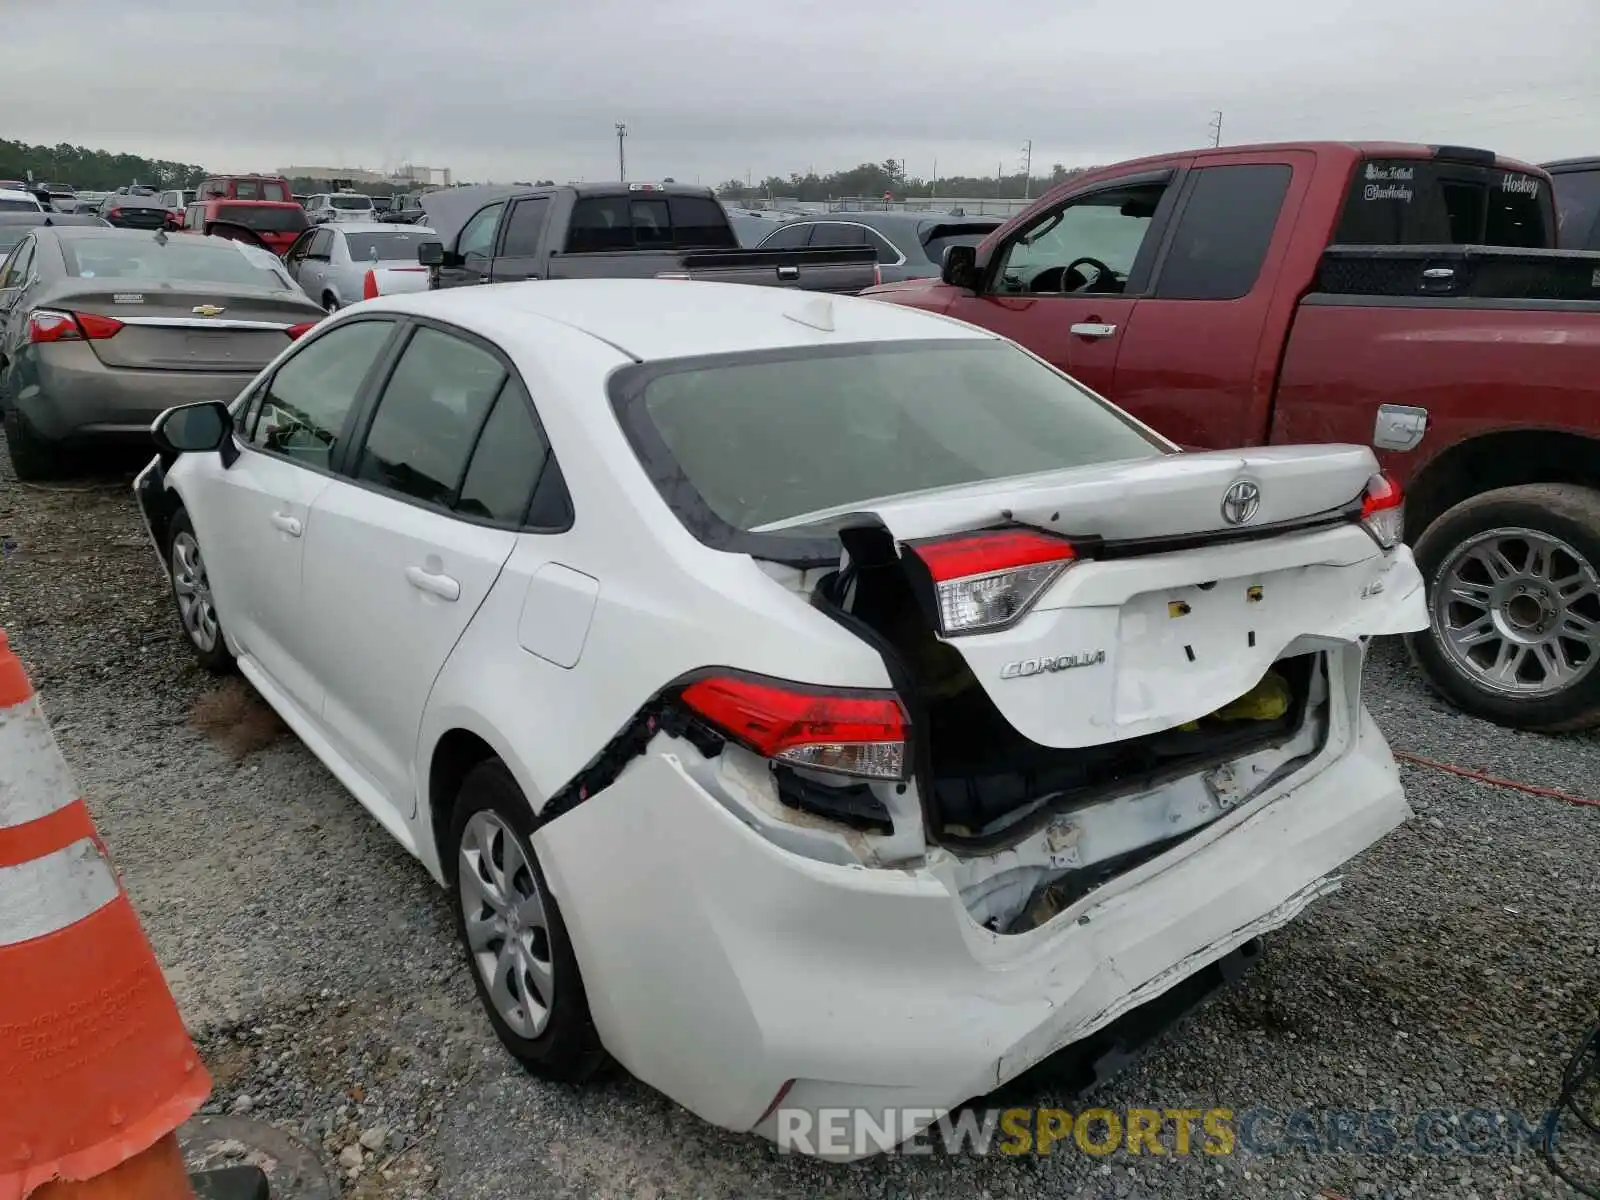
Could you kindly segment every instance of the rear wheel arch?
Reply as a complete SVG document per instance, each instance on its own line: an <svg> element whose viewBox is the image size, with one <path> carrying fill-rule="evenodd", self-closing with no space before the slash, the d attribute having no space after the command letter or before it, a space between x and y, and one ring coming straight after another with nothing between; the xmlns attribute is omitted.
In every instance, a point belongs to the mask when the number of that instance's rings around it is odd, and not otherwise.
<svg viewBox="0 0 1600 1200"><path fill-rule="evenodd" d="M1565 430L1543 429L1519 429L1488 433L1456 443L1429 460L1413 476L1406 488L1407 540L1415 542L1434 521L1459 504L1479 494L1503 488L1533 484L1574 484L1590 486L1600 477L1600 437Z"/></svg>
<svg viewBox="0 0 1600 1200"><path fill-rule="evenodd" d="M491 723L469 708L457 708L427 723L427 730L441 729L426 760L427 768L425 801L428 807L428 823L443 880L453 882L454 864L449 845L454 812L463 782L476 767L488 761L499 762L509 773L527 800L531 817L536 817L545 808L545 797L528 774L522 762Z"/></svg>

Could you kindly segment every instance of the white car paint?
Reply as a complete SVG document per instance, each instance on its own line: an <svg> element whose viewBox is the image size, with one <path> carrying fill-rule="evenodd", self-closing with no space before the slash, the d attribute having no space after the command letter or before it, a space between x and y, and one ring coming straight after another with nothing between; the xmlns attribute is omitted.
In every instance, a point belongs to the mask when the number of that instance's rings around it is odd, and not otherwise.
<svg viewBox="0 0 1600 1200"><path fill-rule="evenodd" d="M1101 789L1003 844L973 850L929 833L917 776L867 784L893 827L867 832L784 804L769 760L729 739L714 748L651 723L640 753L594 790L572 790L604 747L675 681L712 667L827 689L892 689L896 681L880 651L807 598L828 568L781 563L707 544L666 504L606 398L607 377L642 360L903 342L999 343L986 332L913 309L839 298L821 329L806 299L775 289L670 281L592 280L513 284L380 298L328 319L284 359L348 322L379 313L444 322L500 348L522 376L566 482L576 519L562 532L524 532L472 523L242 445L230 468L214 453L181 455L164 476L187 508L207 557L217 609L242 672L348 789L442 883L452 848L436 845L429 781L434 751L452 730L476 733L503 759L542 824L532 841L570 933L602 1044L631 1072L714 1124L780 1137L780 1123L824 1108L892 1105L941 1112L996 1086L1296 914L1335 886L1340 867L1409 816L1391 752L1359 699L1366 638L1425 627L1421 580L1405 546L1387 548L1346 517L1274 536L1072 562L1008 630L948 637L1004 717L1041 746L1094 747L1173 727L1229 703L1288 655L1317 654L1296 733L1226 763L1127 791ZM1141 535L1218 529L1217 504L1230 479L1256 480L1271 517L1300 520L1356 495L1377 466L1369 451L1341 447L1182 454L887 498L867 504L903 542L991 525L1000 517ZM986 926L1020 910L1050 880L1178 833L1187 836L1014 934ZM1004 663L1101 647L1106 655L1091 668L1005 679Z"/></svg>
<svg viewBox="0 0 1600 1200"><path fill-rule="evenodd" d="M43 208L36 196L29 192L12 189L0 189L0 210L22 211L27 210L43 212Z"/></svg>

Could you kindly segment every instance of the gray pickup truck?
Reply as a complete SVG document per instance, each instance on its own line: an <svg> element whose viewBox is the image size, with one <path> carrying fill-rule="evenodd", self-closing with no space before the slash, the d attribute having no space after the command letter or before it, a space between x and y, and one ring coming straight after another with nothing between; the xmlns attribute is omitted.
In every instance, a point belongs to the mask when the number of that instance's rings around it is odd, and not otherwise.
<svg viewBox="0 0 1600 1200"><path fill-rule="evenodd" d="M854 294L877 283L876 252L869 248L742 250L726 212L710 189L673 184L598 183L524 188L483 185L439 191L422 197L425 221L441 238L418 246L418 262L430 268L430 288L540 279L661 277L791 287L813 291Z"/></svg>

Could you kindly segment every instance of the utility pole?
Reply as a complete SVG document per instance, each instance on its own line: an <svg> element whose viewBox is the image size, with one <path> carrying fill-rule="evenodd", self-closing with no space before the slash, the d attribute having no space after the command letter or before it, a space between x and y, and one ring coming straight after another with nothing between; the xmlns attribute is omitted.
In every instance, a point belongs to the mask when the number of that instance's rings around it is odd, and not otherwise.
<svg viewBox="0 0 1600 1200"><path fill-rule="evenodd" d="M1219 147L1222 130L1223 114L1221 110L1214 110L1212 122L1210 123L1211 141L1212 148Z"/></svg>
<svg viewBox="0 0 1600 1200"><path fill-rule="evenodd" d="M1030 198L1031 192L1031 166L1032 142L1030 138L1022 149L1024 157L1024 200Z"/></svg>
<svg viewBox="0 0 1600 1200"><path fill-rule="evenodd" d="M619 167L619 181L626 182L624 140L627 135L627 127L625 122L616 122L615 129L617 138Z"/></svg>
<svg viewBox="0 0 1600 1200"><path fill-rule="evenodd" d="M938 180L937 159L935 158L933 162L932 178L930 182L930 198L936 198L937 194L937 184Z"/></svg>
<svg viewBox="0 0 1600 1200"><path fill-rule="evenodd" d="M997 199L1003 198L1003 188L1004 168L1003 161L997 164Z"/></svg>

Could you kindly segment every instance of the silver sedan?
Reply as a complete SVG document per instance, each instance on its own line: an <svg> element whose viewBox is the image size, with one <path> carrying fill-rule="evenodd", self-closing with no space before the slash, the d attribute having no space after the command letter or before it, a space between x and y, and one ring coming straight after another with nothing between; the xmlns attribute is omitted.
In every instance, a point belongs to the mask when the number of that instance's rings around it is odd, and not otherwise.
<svg viewBox="0 0 1600 1200"><path fill-rule="evenodd" d="M390 269L422 271L417 262L417 245L437 238L437 234L428 227L375 222L348 222L315 226L303 233L285 255L286 268L305 294L331 312L365 298L365 281L368 271Z"/></svg>

